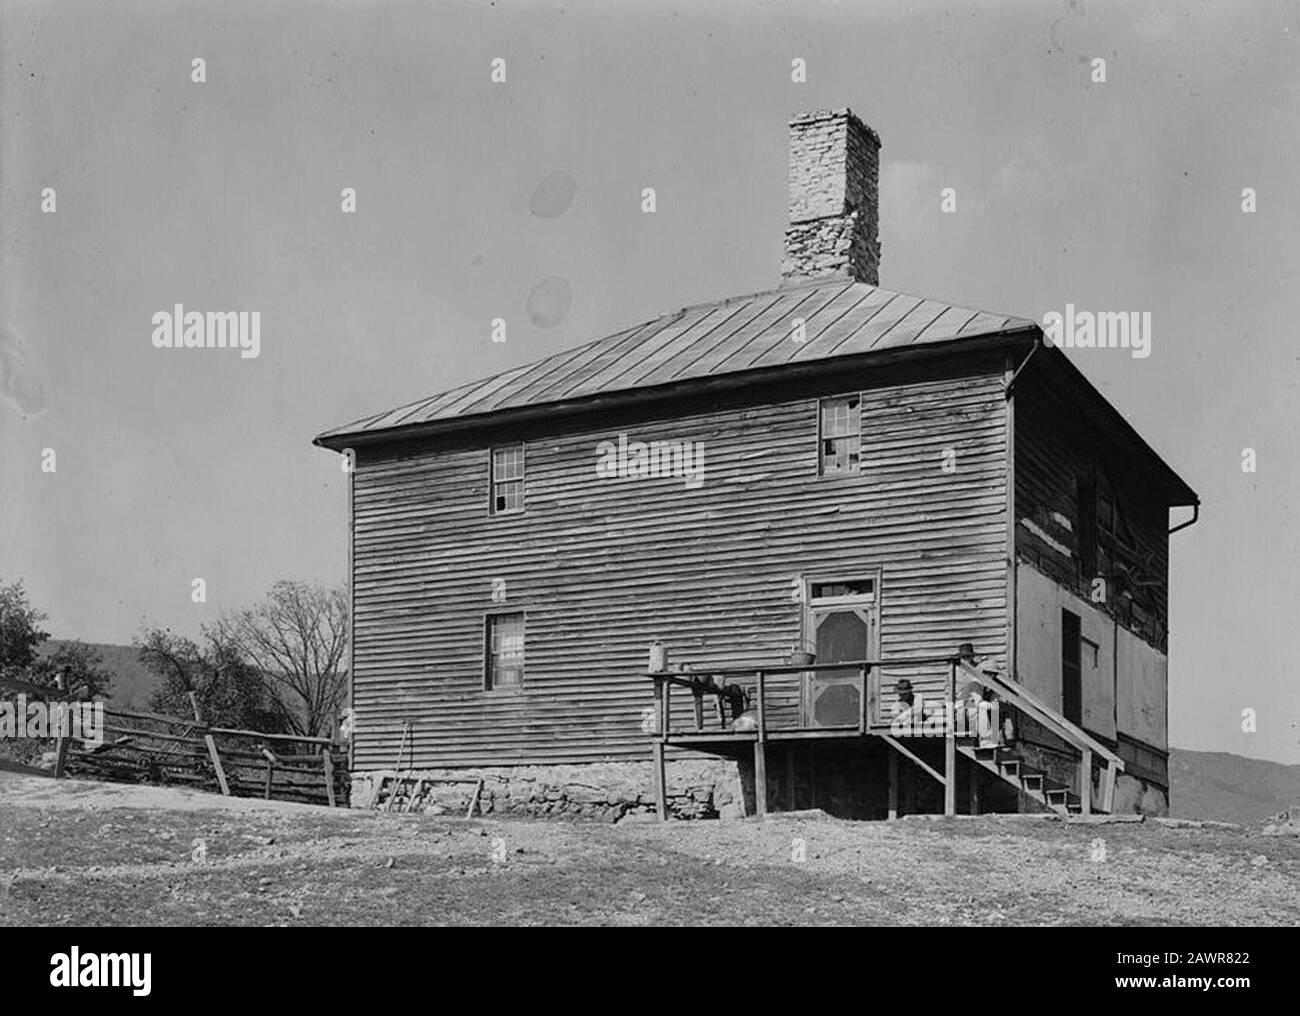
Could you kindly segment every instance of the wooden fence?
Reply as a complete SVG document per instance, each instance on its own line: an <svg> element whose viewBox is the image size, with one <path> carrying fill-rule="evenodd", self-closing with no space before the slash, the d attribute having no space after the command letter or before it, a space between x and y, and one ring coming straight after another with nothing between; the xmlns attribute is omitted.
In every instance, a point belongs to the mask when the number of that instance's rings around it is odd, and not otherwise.
<svg viewBox="0 0 1300 1016"><path fill-rule="evenodd" d="M194 719L123 709L103 703L102 742L96 745L51 731L55 761L52 774L130 782L181 785L234 796L266 798L332 806L347 806L350 786L346 747L328 739L207 726L194 696L190 695ZM68 698L60 689L0 678L0 692L9 698L15 692L50 703L67 702Z"/></svg>

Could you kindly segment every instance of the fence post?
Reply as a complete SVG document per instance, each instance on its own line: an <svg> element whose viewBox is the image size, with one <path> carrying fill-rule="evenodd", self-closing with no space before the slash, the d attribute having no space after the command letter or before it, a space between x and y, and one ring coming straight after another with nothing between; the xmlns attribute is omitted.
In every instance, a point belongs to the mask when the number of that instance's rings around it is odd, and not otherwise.
<svg viewBox="0 0 1300 1016"><path fill-rule="evenodd" d="M69 731L65 733L64 725L70 723L70 719L67 714L67 704L64 694L66 690L66 682L65 675L61 673L56 676L56 683L60 696L56 707L57 711L56 759L54 773L55 778L63 778L70 742Z"/></svg>
<svg viewBox="0 0 1300 1016"><path fill-rule="evenodd" d="M204 738L209 756L213 764L219 785L223 796L230 796L230 791L214 738L211 733L205 733ZM189 696L196 723L200 726L206 726L195 691L190 691Z"/></svg>
<svg viewBox="0 0 1300 1016"><path fill-rule="evenodd" d="M261 752L267 761L267 767L264 792L264 798L270 801L271 797L273 775L273 770L276 760L276 756L268 749L262 745Z"/></svg>
<svg viewBox="0 0 1300 1016"><path fill-rule="evenodd" d="M328 802L328 806L332 808L336 807L336 803L334 783L334 768L332 758L332 747L327 745L322 749L324 775Z"/></svg>

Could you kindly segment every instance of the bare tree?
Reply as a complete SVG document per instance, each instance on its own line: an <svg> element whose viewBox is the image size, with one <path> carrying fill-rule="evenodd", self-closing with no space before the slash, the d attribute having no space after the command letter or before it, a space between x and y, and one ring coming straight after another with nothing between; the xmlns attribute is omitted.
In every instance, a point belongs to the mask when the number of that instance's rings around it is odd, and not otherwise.
<svg viewBox="0 0 1300 1016"><path fill-rule="evenodd" d="M348 604L344 590L294 581L279 581L273 586L264 602L225 619L219 624L224 634L263 675L270 694L283 712L283 720L292 732L307 736L330 736L347 699L347 676L343 666L347 643Z"/></svg>

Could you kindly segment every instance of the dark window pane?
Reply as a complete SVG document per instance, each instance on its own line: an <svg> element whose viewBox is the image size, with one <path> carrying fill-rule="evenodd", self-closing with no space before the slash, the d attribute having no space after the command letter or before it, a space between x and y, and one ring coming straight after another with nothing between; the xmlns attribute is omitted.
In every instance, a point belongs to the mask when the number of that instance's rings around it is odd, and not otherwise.
<svg viewBox="0 0 1300 1016"><path fill-rule="evenodd" d="M1062 610L1062 713L1066 719L1077 725L1081 723L1082 689L1080 617L1069 610Z"/></svg>

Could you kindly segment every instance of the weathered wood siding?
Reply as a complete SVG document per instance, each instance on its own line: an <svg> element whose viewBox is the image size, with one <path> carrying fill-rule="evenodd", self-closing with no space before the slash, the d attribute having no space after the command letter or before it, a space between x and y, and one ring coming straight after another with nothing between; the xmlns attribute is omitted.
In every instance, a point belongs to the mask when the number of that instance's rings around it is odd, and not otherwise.
<svg viewBox="0 0 1300 1016"><path fill-rule="evenodd" d="M1112 490L1118 535L1102 537L1114 564L1107 576L1107 599L1097 607L1162 652L1167 647L1168 505L1151 488L1134 449L1120 446L1098 428L1082 421L1079 411L1055 393L1041 374L1029 373L1017 387L1015 397L1016 550L1018 557L1083 599L1090 600L1092 576L1082 576L1078 558L1079 515L1076 491L1079 480L1090 475L1104 479ZM1125 582L1124 573L1142 582Z"/></svg>
<svg viewBox="0 0 1300 1016"><path fill-rule="evenodd" d="M1047 375L1029 370L1017 386L1014 403L1016 543L1017 560L1094 609L1115 626L1099 640L1105 658L1096 670L1084 669L1084 703L1106 701L1113 711L1108 721L1087 724L1093 733L1116 744L1143 743L1155 757L1161 755L1166 744L1168 556L1168 505L1148 480L1155 472L1142 449L1124 445L1098 425L1085 422L1076 405L1055 389ZM1041 615L1020 603L1017 613L1021 621L1016 633L1016 657L1019 680L1059 706L1061 684L1060 603L1053 605L1054 616L1041 624L1025 624L1026 617ZM1080 552L1079 481L1092 476L1110 492L1114 508L1114 533L1098 535L1112 563L1097 566L1106 583L1104 601L1096 602L1091 595L1094 575L1084 575ZM1025 736L1050 746L1060 744L1053 734L1028 723ZM1088 678L1112 682L1109 688L1088 688ZM1075 607L1086 625L1095 625L1087 612ZM1028 582L1017 596L1031 595Z"/></svg>
<svg viewBox="0 0 1300 1016"><path fill-rule="evenodd" d="M362 452L354 477L355 767L362 769L394 765L406 719L412 724L416 765L520 764L646 757L650 745L640 726L652 692L644 673L649 642L662 639L673 661L712 666L784 661L800 634L801 607L791 596L798 576L882 569L881 640L883 657L950 653L962 640L1003 659L1007 637L1006 566L1006 411L1001 363L981 365L973 376L900 376L885 384L845 374L824 395L863 389L861 474L850 477L817 476L818 403L814 392L790 390L754 403L737 397L724 405L661 408L654 414L595 420L579 429L526 436L526 512L488 515L488 434L438 446ZM703 441L707 479L697 491L675 478L612 480L597 477L597 445L624 432L633 440ZM523 689L483 691L484 615L495 610L522 610L526 616L526 679ZM797 718L797 685L773 686L771 722L793 724ZM946 670L886 674L887 683L905 674L924 691L940 692ZM493 579L506 581L506 603L492 601ZM691 710L683 695L673 723L686 725ZM956 451L955 472L942 470L946 447Z"/></svg>

